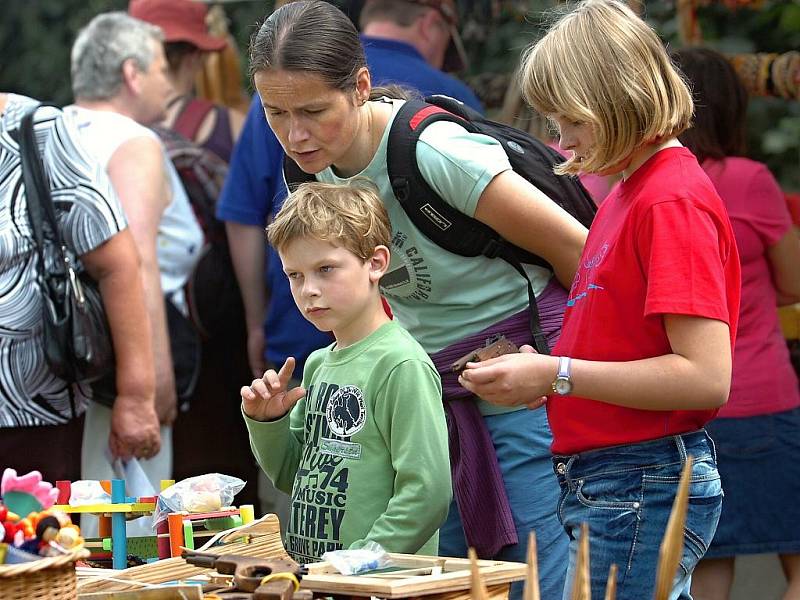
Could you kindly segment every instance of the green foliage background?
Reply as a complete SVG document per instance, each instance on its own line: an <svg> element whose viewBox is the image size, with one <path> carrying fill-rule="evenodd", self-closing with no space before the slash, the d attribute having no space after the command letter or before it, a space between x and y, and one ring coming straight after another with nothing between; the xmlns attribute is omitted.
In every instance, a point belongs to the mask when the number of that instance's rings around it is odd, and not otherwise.
<svg viewBox="0 0 800 600"><path fill-rule="evenodd" d="M125 10L128 0L12 0L4 3L4 13L0 28L0 90L17 92L58 103L70 103L69 70L69 49L77 31L97 13L110 10ZM462 14L462 33L471 61L470 71L464 75L490 107L497 107L516 67L520 51L541 33L544 11L552 7L556 0L458 0ZM768 0L758 9L731 10L718 3L701 9L699 15L704 37L708 44L724 52L783 52L800 48L800 0ZM800 102L768 98L754 98L751 103L749 120L751 156L768 164L786 189L800 192ZM225 5L231 29L241 49L245 49L254 27L273 6L273 0L232 2ZM648 0L646 4L647 18L669 44L678 45L675 0ZM342 7L349 0L333 0Z"/></svg>

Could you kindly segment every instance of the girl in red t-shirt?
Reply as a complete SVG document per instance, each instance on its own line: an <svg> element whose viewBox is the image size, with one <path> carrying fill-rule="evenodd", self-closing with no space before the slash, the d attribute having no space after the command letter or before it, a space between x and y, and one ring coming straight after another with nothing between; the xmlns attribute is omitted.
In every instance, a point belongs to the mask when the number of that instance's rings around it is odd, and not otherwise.
<svg viewBox="0 0 800 600"><path fill-rule="evenodd" d="M658 36L621 1L587 0L557 22L525 55L521 82L528 102L558 125L561 147L572 156L556 170L561 173L620 174L622 178L599 208L570 291L561 337L551 356L534 354L529 346L520 353L466 366L460 383L486 400L500 404L527 404L531 409L546 404L553 435L554 468L562 490L557 514L576 548L582 522L588 522L592 549L592 597L602 597L610 564L619 566L617 600L639 600L653 596L658 551L686 456L694 457L683 553L670 598L689 598L690 576L714 535L722 504L722 492L713 445L703 428L729 396L731 360L739 309L740 266L735 241L725 207L693 155L676 138L691 124L692 96L668 57ZM572 551L567 582L571 581L575 555Z"/></svg>

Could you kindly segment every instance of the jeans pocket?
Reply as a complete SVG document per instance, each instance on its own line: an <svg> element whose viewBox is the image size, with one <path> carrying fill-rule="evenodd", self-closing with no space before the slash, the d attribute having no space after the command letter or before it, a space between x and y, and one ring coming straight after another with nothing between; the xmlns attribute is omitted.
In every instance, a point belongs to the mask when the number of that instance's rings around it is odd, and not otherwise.
<svg viewBox="0 0 800 600"><path fill-rule="evenodd" d="M691 573L696 565L704 556L714 536L721 513L723 498L723 492L720 478L712 462L711 467L717 476L706 475L690 483L689 498L684 532L685 536L684 550L680 565L686 574ZM701 470L709 467L708 463L701 464Z"/></svg>
<svg viewBox="0 0 800 600"><path fill-rule="evenodd" d="M618 582L622 583L630 570L632 557L638 544L642 505L642 475L639 469L628 472L607 474L598 477L576 480L571 502L567 501L564 507L565 518L564 527L573 539L583 522L588 524L594 546L592 552L596 560L592 563L593 577L604 579L607 575L608 566L613 563L617 564L620 570ZM594 568L600 569L595 573Z"/></svg>
<svg viewBox="0 0 800 600"><path fill-rule="evenodd" d="M636 471L621 479L606 477L601 477L578 480L576 487L576 496L578 501L587 508L637 511L641 504L642 495L641 476L640 472Z"/></svg>
<svg viewBox="0 0 800 600"><path fill-rule="evenodd" d="M689 487L689 493L686 520L684 528L684 545L680 565L684 576L689 575L705 554L713 538L721 512L723 493L720 477L715 464L710 455L698 456L693 466ZM667 489L660 486L668 486L673 497L677 492L681 476L677 473L669 476L656 476L648 475L644 477L646 484L654 490L660 487L666 493Z"/></svg>

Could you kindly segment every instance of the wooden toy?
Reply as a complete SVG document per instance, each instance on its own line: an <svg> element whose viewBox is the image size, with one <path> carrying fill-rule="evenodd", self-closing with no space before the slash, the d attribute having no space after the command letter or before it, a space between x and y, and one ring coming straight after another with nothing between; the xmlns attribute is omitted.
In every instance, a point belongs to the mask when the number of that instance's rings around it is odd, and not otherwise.
<svg viewBox="0 0 800 600"><path fill-rule="evenodd" d="M336 572L333 566L326 562L307 564L308 573L301 580L301 588L320 594L339 594L367 598L374 596L382 598L415 598L422 595L427 598L455 600L481 597L495 599L507 598L510 582L524 580L527 566L521 563L487 560L433 557L388 553L394 570L349 576L342 575ZM483 585L484 596L478 596L474 589L470 592L471 583L476 580L476 572Z"/></svg>
<svg viewBox="0 0 800 600"><path fill-rule="evenodd" d="M617 574L618 568L616 564L612 564L610 568L609 573L604 600L616 600L616 586Z"/></svg>
<svg viewBox="0 0 800 600"><path fill-rule="evenodd" d="M589 544L589 531L587 523L583 523L581 527L581 536L576 559L575 576L572 588L571 600L591 600L591 586L590 567Z"/></svg>
<svg viewBox="0 0 800 600"><path fill-rule="evenodd" d="M79 570L78 593L103 592L112 592L141 589L149 585L194 579L210 572L207 568L198 567L188 564L181 557L174 557L114 572L112 581L106 576L107 570L99 569ZM277 517L271 514L237 529L218 533L207 541L199 550L215 554L233 554L263 558L288 558L281 542L280 527Z"/></svg>
<svg viewBox="0 0 800 600"><path fill-rule="evenodd" d="M250 504L239 508L232 507L212 513L193 514L185 513L171 513L154 536L127 537L126 520L152 515L156 508L157 497L126 497L124 480L114 479L103 487L111 490L111 502L90 505L72 506L68 504L70 497L70 482L57 481L58 498L61 503L52 507L68 514L93 514L98 516L100 539L87 541L87 548L93 551L94 558L98 558L110 551L113 569L126 569L129 554L133 554L144 560L180 556L182 547L195 548L195 538L211 537L221 530L229 529L253 520L254 508ZM172 485L174 481L163 481L162 490ZM193 531L196 524L201 532Z"/></svg>

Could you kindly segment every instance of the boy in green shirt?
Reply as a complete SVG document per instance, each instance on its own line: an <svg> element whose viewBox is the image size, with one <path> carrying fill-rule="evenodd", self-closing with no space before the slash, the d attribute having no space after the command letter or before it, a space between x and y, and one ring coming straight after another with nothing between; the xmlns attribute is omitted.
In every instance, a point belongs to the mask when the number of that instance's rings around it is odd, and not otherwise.
<svg viewBox="0 0 800 600"><path fill-rule="evenodd" d="M385 313L377 284L389 266L391 226L385 209L375 192L368 188L307 182L292 193L268 229L269 241L278 251L298 309L320 330L333 332L336 342L311 354L306 364L302 387L287 389L295 365L290 357L278 372L270 370L241 390L242 408L256 459L278 488L291 494L291 510L286 536L286 550L299 563L315 562L326 551L357 547L368 541L377 542L390 552L437 554L439 528L446 518L451 497L447 434L438 373L420 345Z"/></svg>

